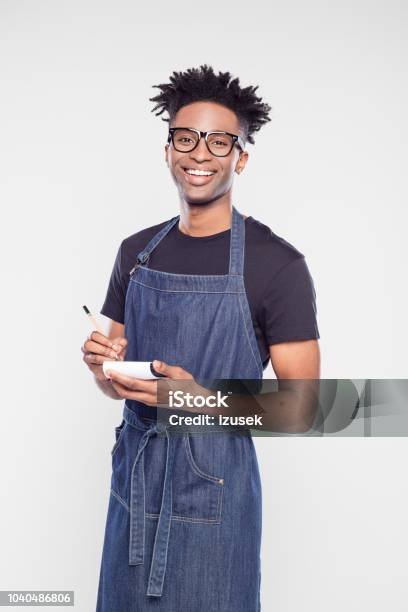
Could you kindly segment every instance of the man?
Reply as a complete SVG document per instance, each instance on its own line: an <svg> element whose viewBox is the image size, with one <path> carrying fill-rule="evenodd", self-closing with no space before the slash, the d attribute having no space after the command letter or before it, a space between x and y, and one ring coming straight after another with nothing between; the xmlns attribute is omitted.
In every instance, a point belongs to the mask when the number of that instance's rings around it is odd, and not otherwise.
<svg viewBox="0 0 408 612"><path fill-rule="evenodd" d="M157 417L157 382L134 379L111 372L107 381L101 366L106 359L153 361L157 371L171 379L260 379L270 358L278 379L318 379L320 364L314 286L302 253L251 216L243 216L232 202L233 179L244 170L249 156L244 143L254 144L253 134L269 120L270 107L255 95L256 87L241 88L228 72L216 75L211 67L205 65L172 75L168 84L160 84L153 111L168 112L169 132L164 157L178 191L180 215L131 235L122 242L116 259L102 313L111 319L108 338L95 331L83 346L84 358L102 391L115 399L126 399L122 423L116 429L116 442L112 452L112 481L99 586L97 612L128 612L132 610L187 610L191 612L259 612L260 579L261 487L253 439L237 430L224 435L201 435L190 430L180 436L170 436L169 429L159 427ZM274 417L279 429L292 430L300 413L298 409ZM302 427L307 429L307 414Z"/></svg>

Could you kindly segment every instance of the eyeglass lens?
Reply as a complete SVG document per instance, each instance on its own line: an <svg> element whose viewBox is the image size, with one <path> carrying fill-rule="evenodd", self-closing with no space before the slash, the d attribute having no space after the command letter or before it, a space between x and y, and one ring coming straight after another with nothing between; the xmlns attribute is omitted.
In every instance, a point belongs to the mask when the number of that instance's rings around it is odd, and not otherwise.
<svg viewBox="0 0 408 612"><path fill-rule="evenodd" d="M233 138L227 134L217 133L209 134L207 138L207 143L211 153L216 156L225 156L230 152L234 143ZM197 133L191 130L185 129L176 129L173 134L173 144L176 150L180 152L189 152L195 147L199 138Z"/></svg>

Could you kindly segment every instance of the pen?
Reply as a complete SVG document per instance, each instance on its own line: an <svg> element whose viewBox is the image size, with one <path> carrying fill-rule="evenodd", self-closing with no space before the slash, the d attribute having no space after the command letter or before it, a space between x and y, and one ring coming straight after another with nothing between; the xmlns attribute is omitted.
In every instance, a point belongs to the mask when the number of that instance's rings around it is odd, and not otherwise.
<svg viewBox="0 0 408 612"><path fill-rule="evenodd" d="M89 310L86 305L83 305L83 308L85 312L89 318L95 329L101 333L101 334L105 335L104 331L103 330Z"/></svg>
<svg viewBox="0 0 408 612"><path fill-rule="evenodd" d="M85 304L84 306L83 304L83 308L93 325L95 329L101 333L101 334L105 335L104 331L98 323ZM120 359L118 355L116 355L116 360Z"/></svg>

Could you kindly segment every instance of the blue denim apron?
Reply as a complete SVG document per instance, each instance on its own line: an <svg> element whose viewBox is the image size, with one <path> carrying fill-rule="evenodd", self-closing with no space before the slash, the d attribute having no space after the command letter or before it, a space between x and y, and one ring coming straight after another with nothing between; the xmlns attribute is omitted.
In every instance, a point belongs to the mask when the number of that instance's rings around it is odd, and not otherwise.
<svg viewBox="0 0 408 612"><path fill-rule="evenodd" d="M173 427L165 424L156 417L158 409L137 401L125 400L122 423L115 430L116 439L112 452L112 478L99 581L97 612L143 612L149 610L168 612L260 612L261 486L257 458L250 430L244 427L207 426ZM166 273L149 268L147 264L152 251L179 220L179 216L172 218L151 240L139 255L128 286L125 307L125 335L128 341L126 360L150 361L157 359L180 366L192 374L197 381L220 379L262 379L263 367L252 323L243 277L245 234L244 217L232 206L229 273L225 275L193 275Z"/></svg>

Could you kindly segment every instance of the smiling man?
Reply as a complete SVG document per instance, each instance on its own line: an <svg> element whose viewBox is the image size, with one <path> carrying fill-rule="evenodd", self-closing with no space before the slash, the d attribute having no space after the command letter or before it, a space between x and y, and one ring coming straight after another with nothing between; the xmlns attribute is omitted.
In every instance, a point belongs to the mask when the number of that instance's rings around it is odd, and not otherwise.
<svg viewBox="0 0 408 612"><path fill-rule="evenodd" d="M204 199L206 207L217 200L231 201L231 193L235 171L238 175L244 168L248 155L244 150L244 141L242 135L242 128L235 112L216 102L200 102L191 103L179 110L172 126L169 130L169 142L166 146L166 158L172 177L178 188L182 207L197 205L202 207ZM212 126L211 130L203 131L202 127L194 128L182 126ZM230 210L225 211L230 217ZM173 147L169 148L171 140ZM226 225L229 227L229 217Z"/></svg>
<svg viewBox="0 0 408 612"><path fill-rule="evenodd" d="M248 158L246 143L254 144L253 136L269 119L270 107L255 94L257 87L243 87L228 72L216 74L210 66L205 65L171 75L169 83L156 86L161 92L153 99L158 116L166 110L169 128L164 157L179 195L179 214L162 223L131 234L120 246L101 313L112 319L108 338L95 331L83 345L84 359L102 390L113 399L126 399L122 423L116 429L116 440L112 453L112 482L100 577L97 612L162 611L184 610L193 612L260 612L261 485L255 449L248 429L213 427L210 435L190 430L174 437L157 420L157 382L132 379L112 372L108 381L102 371L102 362L111 359L154 361L157 371L172 379L260 379L270 359L278 379L318 379L320 364L314 286L303 254L260 221L240 213L232 197L233 179L244 171Z"/></svg>

